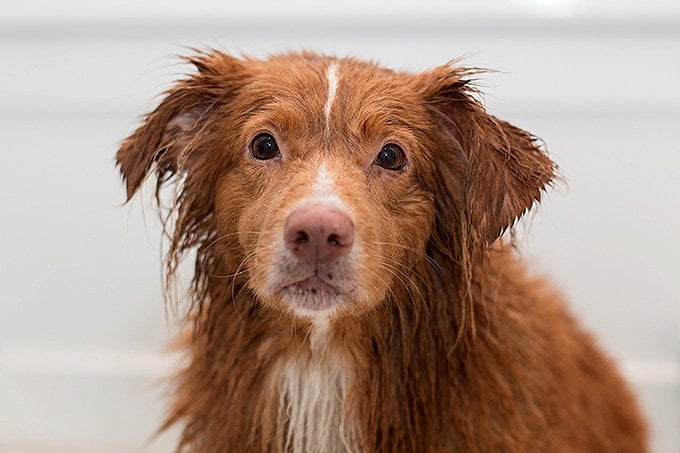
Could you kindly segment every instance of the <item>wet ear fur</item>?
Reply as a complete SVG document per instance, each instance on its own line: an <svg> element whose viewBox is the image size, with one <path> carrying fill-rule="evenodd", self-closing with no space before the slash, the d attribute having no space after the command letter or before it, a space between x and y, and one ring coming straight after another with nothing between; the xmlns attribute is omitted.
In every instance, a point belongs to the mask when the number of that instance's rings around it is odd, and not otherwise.
<svg viewBox="0 0 680 453"><path fill-rule="evenodd" d="M134 133L124 140L116 155L116 160L126 185L128 200L133 196L155 164L160 185L167 176L182 170L191 159L195 158L201 147L200 140L196 140L199 133L208 129L216 111L233 96L246 77L246 61L215 51L199 53L183 59L197 69L196 73L183 80L177 82L174 87L167 91L161 103L150 113L146 115L142 123Z"/></svg>
<svg viewBox="0 0 680 453"><path fill-rule="evenodd" d="M454 62L419 75L417 82L426 102L440 130L442 161L439 178L442 189L448 192L449 206L440 205L437 209L462 210L457 214L440 212L438 217L454 219L484 244L489 244L497 239L540 199L542 192L555 178L556 166L550 159L540 141L531 134L487 113L481 102L474 97L477 91L471 84L471 76L483 72L477 69L456 67Z"/></svg>

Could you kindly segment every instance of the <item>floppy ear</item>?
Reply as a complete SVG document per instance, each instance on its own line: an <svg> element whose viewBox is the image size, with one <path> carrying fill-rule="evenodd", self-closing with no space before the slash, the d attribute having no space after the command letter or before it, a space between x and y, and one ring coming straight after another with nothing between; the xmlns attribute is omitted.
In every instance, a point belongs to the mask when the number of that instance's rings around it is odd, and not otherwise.
<svg viewBox="0 0 680 453"><path fill-rule="evenodd" d="M461 209L460 213L447 215L465 223L465 228L486 244L493 242L540 199L542 191L555 177L556 165L549 158L538 139L529 133L487 113L481 103L473 96L477 91L470 86L469 77L482 71L476 69L456 68L449 64L420 75L418 79L422 92L440 130L441 152L447 154L442 161L446 168L440 168L441 178L453 200L457 201L458 206L448 206L448 209Z"/></svg>
<svg viewBox="0 0 680 453"><path fill-rule="evenodd" d="M191 57L183 58L197 69L196 73L176 83L174 87L167 91L162 101L151 113L147 114L138 129L123 142L116 155L116 160L126 185L128 200L132 197L144 180L155 163L159 186L167 175L183 170L186 166L201 150L201 141L196 138L202 132L208 130L219 108L230 99L244 82L246 66L244 61L216 51L210 51Z"/></svg>

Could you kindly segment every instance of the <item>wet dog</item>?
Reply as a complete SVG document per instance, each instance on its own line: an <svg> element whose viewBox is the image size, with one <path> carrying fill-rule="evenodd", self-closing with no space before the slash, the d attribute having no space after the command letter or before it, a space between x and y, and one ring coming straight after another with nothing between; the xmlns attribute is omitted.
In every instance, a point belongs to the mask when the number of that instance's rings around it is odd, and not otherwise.
<svg viewBox="0 0 680 453"><path fill-rule="evenodd" d="M166 267L170 279L184 253L196 250L191 312L187 317L189 365L178 373L174 403L165 426L182 423L180 451L405 452L446 451L516 451L641 452L646 450L646 429L635 401L616 369L568 313L559 294L543 280L529 277L511 244L499 238L536 202L555 177L556 167L534 136L487 113L470 82L477 71L452 63L418 74L394 71L353 59L332 58L312 53L286 54L263 60L208 51L187 59L197 70L176 84L135 132L124 141L116 157L131 198L149 174L155 174L158 191L172 179L178 185L171 209L175 216Z"/></svg>

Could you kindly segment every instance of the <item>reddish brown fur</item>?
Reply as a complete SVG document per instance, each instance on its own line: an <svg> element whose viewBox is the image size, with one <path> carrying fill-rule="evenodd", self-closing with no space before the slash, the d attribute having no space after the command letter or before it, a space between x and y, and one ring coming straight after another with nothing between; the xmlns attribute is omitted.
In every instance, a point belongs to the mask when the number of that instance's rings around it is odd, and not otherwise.
<svg viewBox="0 0 680 453"><path fill-rule="evenodd" d="M272 379L282 358L297 356L311 363L323 363L332 356L353 373L343 401L343 417L352 420L357 432L352 446L362 451L542 451L645 452L646 430L635 401L616 369L568 313L560 296L544 281L529 277L511 247L495 240L535 203L554 176L555 167L532 135L487 114L467 81L476 71L449 64L418 75L395 72L352 59L336 60L310 53L282 55L265 60L239 59L212 51L188 59L199 71L177 84L117 153L129 199L154 167L158 189L171 178L181 176L167 266L168 280L174 274L179 258L190 249L197 249L188 347L190 363L178 376L173 407L165 425L184 423L180 451L283 451L286 431L279 417L279 391ZM337 169L338 188L354 209L357 234L364 239L356 282L365 291L332 318L330 341L323 351L310 347L310 322L291 311L278 297L268 297L264 284L274 252L267 245L275 241L287 212L312 178L307 168L321 155ZM275 129L291 158L279 167L248 162L243 153L250 136L262 129ZM369 166L375 150L386 137L399 142L409 152L409 166L400 174L388 174ZM331 127L325 131L322 111L326 89L323 72L331 61L339 63L342 77Z"/></svg>

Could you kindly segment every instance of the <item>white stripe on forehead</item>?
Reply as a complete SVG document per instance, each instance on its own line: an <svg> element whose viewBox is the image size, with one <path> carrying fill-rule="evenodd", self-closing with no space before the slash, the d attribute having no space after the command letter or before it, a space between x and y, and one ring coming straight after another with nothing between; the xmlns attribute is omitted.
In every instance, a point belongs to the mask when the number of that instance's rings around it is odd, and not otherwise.
<svg viewBox="0 0 680 453"><path fill-rule="evenodd" d="M326 101L325 106L325 120L326 128L328 131L331 108L336 95L338 83L337 66L337 62L332 62L328 67L326 72L326 76L328 84L328 92Z"/></svg>

